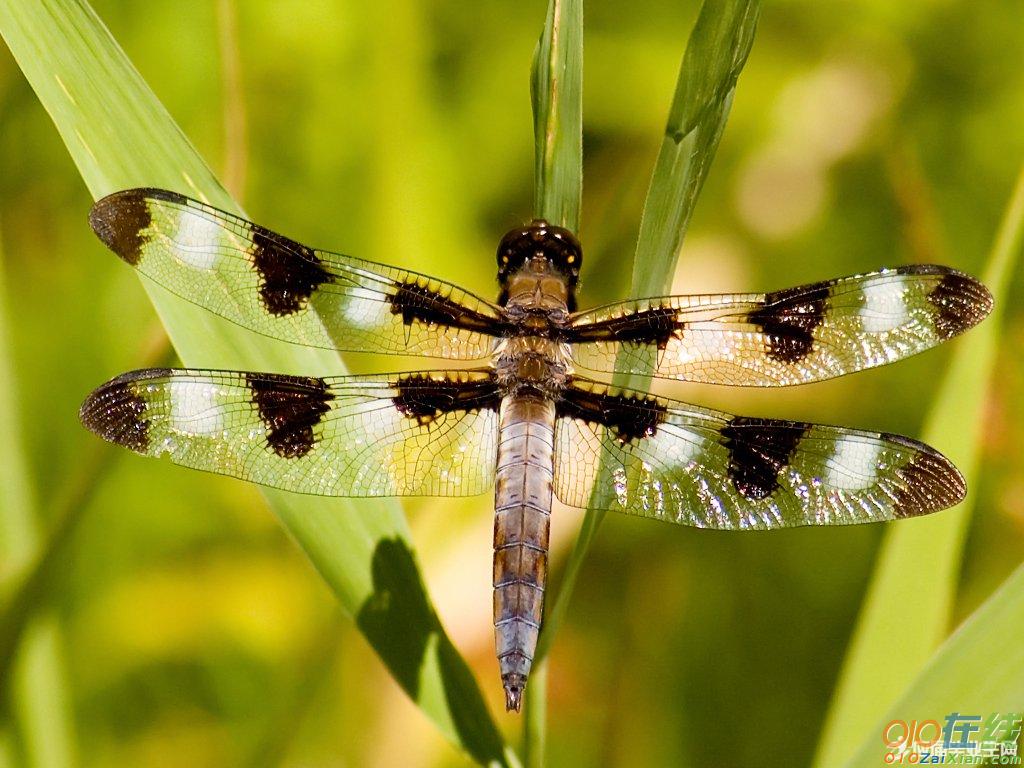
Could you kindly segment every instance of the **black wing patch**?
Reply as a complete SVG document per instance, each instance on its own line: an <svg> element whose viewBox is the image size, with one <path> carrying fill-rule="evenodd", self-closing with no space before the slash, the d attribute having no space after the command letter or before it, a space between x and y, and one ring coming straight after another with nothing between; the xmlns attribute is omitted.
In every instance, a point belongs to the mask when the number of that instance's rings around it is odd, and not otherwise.
<svg viewBox="0 0 1024 768"><path fill-rule="evenodd" d="M390 300L392 314L399 315L406 326L410 326L417 322L433 326L460 328L486 334L497 335L511 333L512 325L505 321L499 322L483 313L470 310L442 293L432 289L427 285L412 282L399 285Z"/></svg>
<svg viewBox="0 0 1024 768"><path fill-rule="evenodd" d="M950 339L962 333L976 324L987 315L992 305L992 298L986 289L969 276L952 271L942 277L941 281L928 293L928 300L936 311L933 321L935 331L938 337L944 340Z"/></svg>
<svg viewBox="0 0 1024 768"><path fill-rule="evenodd" d="M621 443L625 444L653 436L666 416L666 408L656 398L635 393L612 393L590 390L576 386L569 386L562 394L556 406L556 413L559 418L569 418L604 427Z"/></svg>
<svg viewBox="0 0 1024 768"><path fill-rule="evenodd" d="M604 341L642 345L654 345L660 350L665 350L671 338L681 338L686 323L679 319L679 310L669 306L661 306L621 315L569 328L564 336L565 340L571 343L599 342Z"/></svg>
<svg viewBox="0 0 1024 768"><path fill-rule="evenodd" d="M395 385L398 394L392 399L399 412L421 424L427 424L444 414L462 411L473 411L483 409L497 412L501 397L496 377L462 380L432 376L428 373L414 373L397 377Z"/></svg>
<svg viewBox="0 0 1024 768"><path fill-rule="evenodd" d="M760 329L767 337L767 355L773 359L785 363L798 363L810 354L814 346L814 331L824 322L829 294L829 283L819 283L808 286L766 293L764 305L747 314L746 320Z"/></svg>
<svg viewBox="0 0 1024 768"><path fill-rule="evenodd" d="M294 376L278 374L245 374L247 383L252 393L252 400L260 417L267 429L267 443L281 458L295 458L307 455L315 445L314 429L330 409L330 402L334 397L323 378Z"/></svg>
<svg viewBox="0 0 1024 768"><path fill-rule="evenodd" d="M746 498L757 500L771 495L779 486L778 478L780 473L790 462L797 447L811 425L800 422L784 422L735 416L721 430L721 439L728 452L729 458L728 473L737 491Z"/></svg>
<svg viewBox="0 0 1024 768"><path fill-rule="evenodd" d="M321 286L332 281L330 273L325 270L321 262L312 249L253 223L251 256L253 265L261 279L259 291L264 307L270 314L279 317L296 313L305 309L313 292Z"/></svg>

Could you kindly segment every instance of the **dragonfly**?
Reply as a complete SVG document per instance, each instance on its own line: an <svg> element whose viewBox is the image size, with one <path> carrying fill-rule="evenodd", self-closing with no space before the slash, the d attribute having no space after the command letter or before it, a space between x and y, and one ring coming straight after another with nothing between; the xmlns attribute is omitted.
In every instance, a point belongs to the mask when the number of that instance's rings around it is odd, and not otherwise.
<svg viewBox="0 0 1024 768"><path fill-rule="evenodd" d="M84 425L101 437L142 455L169 457L174 463L299 493L350 497L478 495L494 488L493 618L497 656L508 710L519 711L542 625L553 497L569 506L613 511L702 528L748 530L890 521L927 514L955 505L966 496L965 480L952 463L934 448L904 436L787 420L739 416L598 381L582 373L652 374L663 379L756 387L799 385L891 363L953 338L980 322L993 308L990 291L970 275L938 265L907 265L765 293L666 296L628 300L580 311L575 302L583 255L579 239L567 229L536 219L503 235L497 250L498 299L492 302L433 277L308 246L202 202L162 189L130 189L102 198L90 211L91 226L105 244L138 272L179 296L258 334L312 347L477 362L446 370L324 377L261 372L164 368L128 371L89 394L79 413Z"/></svg>

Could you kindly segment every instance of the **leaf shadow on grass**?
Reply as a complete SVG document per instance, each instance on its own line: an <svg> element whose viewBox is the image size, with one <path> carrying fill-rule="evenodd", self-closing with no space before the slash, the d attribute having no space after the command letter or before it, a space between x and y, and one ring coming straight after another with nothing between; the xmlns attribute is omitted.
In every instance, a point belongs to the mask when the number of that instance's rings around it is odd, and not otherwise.
<svg viewBox="0 0 1024 768"><path fill-rule="evenodd" d="M419 701L421 694L420 676L427 661L428 651L437 644L436 656L453 727L470 755L481 764L502 764L507 758L502 740L491 719L480 715L487 710L471 671L446 634L429 599L412 551L404 540L397 538L383 538L377 544L371 561L372 591L356 614L356 624L387 665L395 679L414 701ZM405 631L396 636L395 627L402 627ZM452 691L462 691L462 696L452 696Z"/></svg>

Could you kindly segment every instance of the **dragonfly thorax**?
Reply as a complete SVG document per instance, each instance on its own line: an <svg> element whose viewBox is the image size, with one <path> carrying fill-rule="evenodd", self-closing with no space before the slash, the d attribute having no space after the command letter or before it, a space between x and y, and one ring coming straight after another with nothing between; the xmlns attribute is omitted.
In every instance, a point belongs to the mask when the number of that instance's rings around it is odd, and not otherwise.
<svg viewBox="0 0 1024 768"><path fill-rule="evenodd" d="M552 398L565 387L572 372L567 345L559 342L534 336L523 336L505 339L496 347L493 361L500 389L507 395L530 391Z"/></svg>

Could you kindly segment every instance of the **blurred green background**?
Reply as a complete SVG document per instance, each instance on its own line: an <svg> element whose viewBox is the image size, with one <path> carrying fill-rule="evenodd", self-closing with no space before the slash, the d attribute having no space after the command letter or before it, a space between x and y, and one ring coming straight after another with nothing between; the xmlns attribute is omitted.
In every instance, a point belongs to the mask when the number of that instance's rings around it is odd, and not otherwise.
<svg viewBox="0 0 1024 768"><path fill-rule="evenodd" d="M98 382L165 356L162 331L135 275L101 246L86 225L90 197L52 125L6 49L0 46L0 223L11 382L16 395L0 418L28 467L41 520L26 528L0 523L0 579L14 572L61 511L83 505L81 520L40 600L39 659L19 667L53 694L28 721L52 738L51 753L31 758L41 765L447 766L465 763L401 692L251 486L138 458L97 443L77 422L78 403ZM493 250L501 232L531 216L534 165L528 75L545 3L367 3L321 0L188 2L95 0L94 6L160 99L255 220L305 242L438 275L488 297L495 293ZM978 273L1024 153L1024 27L1020 0L778 1L767 4L720 149L695 215L673 285L678 292L760 291L911 261L938 261ZM610 515L597 538L551 658L548 748L552 765L803 765L810 760L874 558L881 527L746 534L698 531ZM697 2L586 2L582 307L620 298L627 289L641 206ZM1011 302L988 410L983 457L955 614L964 618L1024 559L1022 314ZM460 501L423 500L407 503L428 585L457 648L470 660L493 712L502 703L490 619L491 504L486 496ZM886 369L790 391L738 391L679 385L661 392L742 413L807 419L916 435L949 351L941 349ZM555 579L582 513L559 508L554 530ZM407 361L350 355L354 371L398 369ZM0 734L0 764L21 764L18 734ZM497 715L514 744L521 722Z"/></svg>

